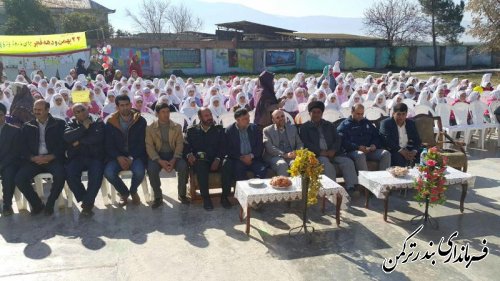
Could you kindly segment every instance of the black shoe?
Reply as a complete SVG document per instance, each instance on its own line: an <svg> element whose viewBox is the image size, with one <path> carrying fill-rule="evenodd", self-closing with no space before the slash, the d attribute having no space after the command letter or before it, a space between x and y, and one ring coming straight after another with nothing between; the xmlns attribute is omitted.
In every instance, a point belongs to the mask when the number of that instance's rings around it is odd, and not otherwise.
<svg viewBox="0 0 500 281"><path fill-rule="evenodd" d="M185 204L190 204L190 203L189 199L185 196L179 196L178 199L181 203L187 205Z"/></svg>
<svg viewBox="0 0 500 281"><path fill-rule="evenodd" d="M47 216L52 216L54 212L54 208L53 207L49 207L47 205L44 209L44 215Z"/></svg>
<svg viewBox="0 0 500 281"><path fill-rule="evenodd" d="M13 211L12 207L8 206L4 206L2 213L2 216L5 217L13 215L14 212Z"/></svg>
<svg viewBox="0 0 500 281"><path fill-rule="evenodd" d="M84 204L81 205L82 208L81 215L86 216L93 216L94 214L92 210L93 208L93 206L87 206Z"/></svg>
<svg viewBox="0 0 500 281"><path fill-rule="evenodd" d="M212 202L210 198L204 198L203 201L203 208L208 211L212 211L214 208Z"/></svg>
<svg viewBox="0 0 500 281"><path fill-rule="evenodd" d="M162 204L163 206L163 200L161 199L155 199L151 207L152 209L156 209L160 207Z"/></svg>
<svg viewBox="0 0 500 281"><path fill-rule="evenodd" d="M222 207L226 209L230 209L232 208L232 204L230 202L227 197L222 197L221 200L221 205L224 206Z"/></svg>
<svg viewBox="0 0 500 281"><path fill-rule="evenodd" d="M45 209L45 205L43 203L37 208L33 208L31 211L31 215L34 216L39 214Z"/></svg>

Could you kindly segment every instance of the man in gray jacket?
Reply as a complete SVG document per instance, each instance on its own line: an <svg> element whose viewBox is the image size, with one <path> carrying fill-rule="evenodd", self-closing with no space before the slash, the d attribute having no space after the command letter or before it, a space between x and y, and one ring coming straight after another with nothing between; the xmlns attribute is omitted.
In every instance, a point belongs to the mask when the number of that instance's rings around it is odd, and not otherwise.
<svg viewBox="0 0 500 281"><path fill-rule="evenodd" d="M264 156L264 160L271 165L272 169L280 176L288 176L288 172L289 166L296 156L294 151L303 148L303 144L294 125L287 124L284 112L281 110L275 110L272 114L272 120L274 124L263 129L263 140L265 149Z"/></svg>

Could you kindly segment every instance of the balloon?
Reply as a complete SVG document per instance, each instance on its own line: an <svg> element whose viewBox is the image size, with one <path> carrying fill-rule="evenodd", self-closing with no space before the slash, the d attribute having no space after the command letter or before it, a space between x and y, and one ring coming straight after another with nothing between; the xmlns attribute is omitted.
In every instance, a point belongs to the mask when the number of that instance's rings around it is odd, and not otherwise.
<svg viewBox="0 0 500 281"><path fill-rule="evenodd" d="M99 46L97 49L98 53L102 54L102 50Z"/></svg>
<svg viewBox="0 0 500 281"><path fill-rule="evenodd" d="M107 56L103 56L102 60L104 60L102 61L107 63L109 58Z"/></svg>
<svg viewBox="0 0 500 281"><path fill-rule="evenodd" d="M107 54L110 55L111 53L111 49L107 49Z"/></svg>
<svg viewBox="0 0 500 281"><path fill-rule="evenodd" d="M110 50L112 49L111 45L108 44L106 47L109 51Z"/></svg>
<svg viewBox="0 0 500 281"><path fill-rule="evenodd" d="M103 63L102 66L104 69L108 69L109 67L110 66L106 63Z"/></svg>
<svg viewBox="0 0 500 281"><path fill-rule="evenodd" d="M107 48L105 47L103 47L102 50L105 55L107 52Z"/></svg>
<svg viewBox="0 0 500 281"><path fill-rule="evenodd" d="M113 64L113 60L114 61L110 56L108 62L109 64Z"/></svg>

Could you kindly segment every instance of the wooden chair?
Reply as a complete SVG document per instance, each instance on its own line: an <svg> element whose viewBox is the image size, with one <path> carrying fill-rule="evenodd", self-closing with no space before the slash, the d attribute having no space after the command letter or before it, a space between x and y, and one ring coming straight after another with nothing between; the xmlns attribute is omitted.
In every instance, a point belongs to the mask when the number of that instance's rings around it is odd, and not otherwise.
<svg viewBox="0 0 500 281"><path fill-rule="evenodd" d="M463 144L455 141L443 130L440 117L433 117L426 114L420 114L413 118L423 145L430 148L436 146L440 148L442 152L442 154L448 158L448 166L467 172L467 156ZM439 131L437 139L434 134L434 126L436 123ZM444 143L448 144L452 144L453 148L444 148Z"/></svg>

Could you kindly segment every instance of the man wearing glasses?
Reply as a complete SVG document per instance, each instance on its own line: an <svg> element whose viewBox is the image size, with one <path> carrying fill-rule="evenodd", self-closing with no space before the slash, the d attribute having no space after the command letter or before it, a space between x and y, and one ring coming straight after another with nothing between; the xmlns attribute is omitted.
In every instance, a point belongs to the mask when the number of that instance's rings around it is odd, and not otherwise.
<svg viewBox="0 0 500 281"><path fill-rule="evenodd" d="M65 166L67 178L67 182L77 201L82 203L82 215L89 216L93 214L92 210L94 206L95 198L100 188L103 177L104 169L104 159L105 155L104 146L104 122L99 118L94 118L90 116L88 110L83 104L77 102L72 108L74 117L70 120L65 129L64 138L67 144L67 153L68 161ZM81 178L83 171L88 171L88 186L86 190L82 183Z"/></svg>

